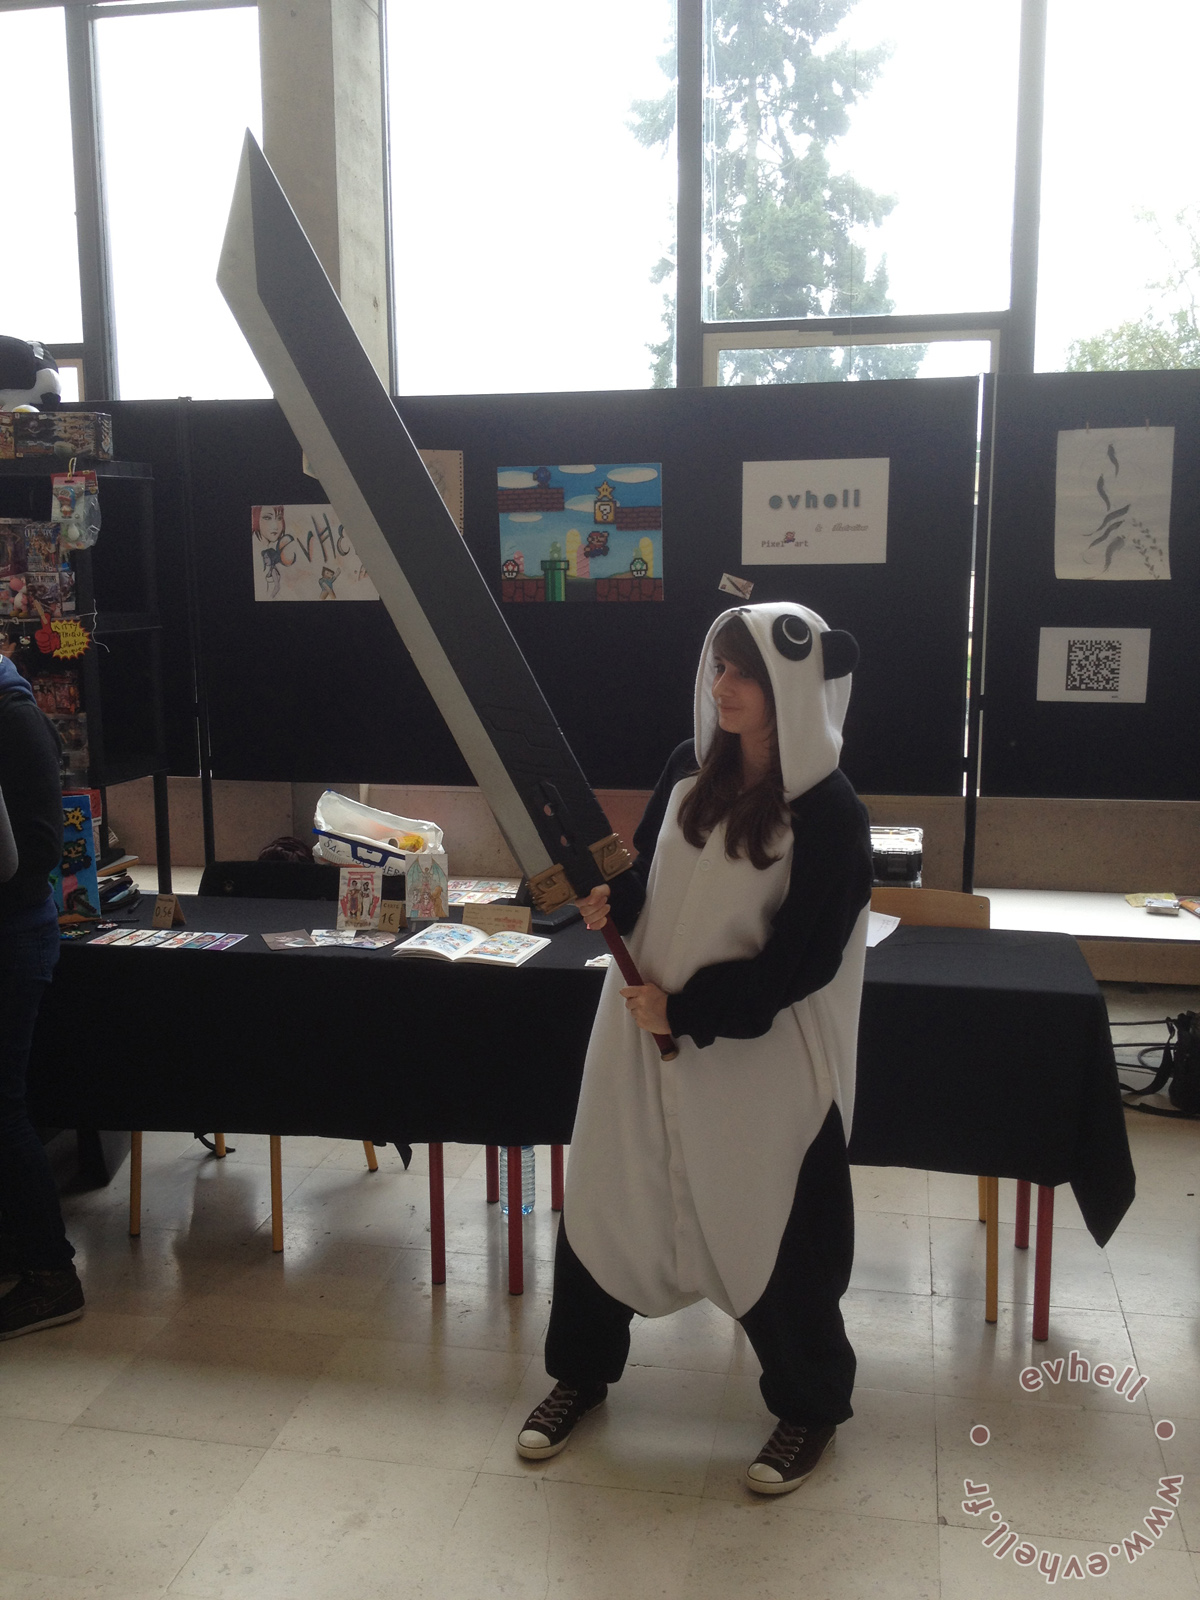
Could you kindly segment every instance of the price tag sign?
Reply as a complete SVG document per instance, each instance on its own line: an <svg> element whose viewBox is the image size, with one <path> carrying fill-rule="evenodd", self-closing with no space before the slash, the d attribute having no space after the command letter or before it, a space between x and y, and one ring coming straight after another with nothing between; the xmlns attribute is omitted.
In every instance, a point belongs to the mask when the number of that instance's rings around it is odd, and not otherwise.
<svg viewBox="0 0 1200 1600"><path fill-rule="evenodd" d="M177 896L173 894L159 894L156 898L152 919L153 928L162 929L185 926L185 919Z"/></svg>
<svg viewBox="0 0 1200 1600"><path fill-rule="evenodd" d="M380 903L378 918L378 925L379 929L391 932L398 932L406 928L406 913L404 901L383 899Z"/></svg>
<svg viewBox="0 0 1200 1600"><path fill-rule="evenodd" d="M527 934L531 932L532 909L527 906L484 904L468 904L463 907L463 922L489 934L512 931Z"/></svg>

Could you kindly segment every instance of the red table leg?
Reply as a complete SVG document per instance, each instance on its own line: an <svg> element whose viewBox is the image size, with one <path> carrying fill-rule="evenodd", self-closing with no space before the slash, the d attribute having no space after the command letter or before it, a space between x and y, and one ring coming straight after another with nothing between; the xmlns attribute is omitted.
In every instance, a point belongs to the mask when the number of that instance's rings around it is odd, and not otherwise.
<svg viewBox="0 0 1200 1600"><path fill-rule="evenodd" d="M488 1144L485 1148L486 1158L486 1199L489 1204L498 1203L500 1199L499 1178L499 1155L498 1146Z"/></svg>
<svg viewBox="0 0 1200 1600"><path fill-rule="evenodd" d="M563 1204L563 1146L555 1143L551 1148L551 1206L552 1210L561 1212Z"/></svg>
<svg viewBox="0 0 1200 1600"><path fill-rule="evenodd" d="M1031 1186L1028 1181L1018 1179L1016 1191L1015 1234L1015 1248L1027 1250L1029 1243L1030 1195Z"/></svg>
<svg viewBox="0 0 1200 1600"><path fill-rule="evenodd" d="M1054 1187L1038 1186L1032 1338L1038 1341L1048 1340L1054 1201Z"/></svg>
<svg viewBox="0 0 1200 1600"><path fill-rule="evenodd" d="M444 1284L446 1280L446 1270L443 1144L431 1143L428 1148L429 1162L429 1188L432 1282L436 1284Z"/></svg>
<svg viewBox="0 0 1200 1600"><path fill-rule="evenodd" d="M509 1294L518 1295L523 1294L523 1226L522 1203L522 1150L520 1146L507 1147Z"/></svg>

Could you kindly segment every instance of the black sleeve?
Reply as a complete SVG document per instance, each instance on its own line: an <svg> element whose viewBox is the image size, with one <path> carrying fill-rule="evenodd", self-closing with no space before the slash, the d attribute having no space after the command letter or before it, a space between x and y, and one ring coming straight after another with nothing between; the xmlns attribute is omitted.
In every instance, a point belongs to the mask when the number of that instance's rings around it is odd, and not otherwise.
<svg viewBox="0 0 1200 1600"><path fill-rule="evenodd" d="M11 693L0 697L0 782L18 854L17 871L8 882L0 886L0 918L40 905L50 895L49 874L62 860L62 813L58 747L53 729L28 695Z"/></svg>
<svg viewBox="0 0 1200 1600"><path fill-rule="evenodd" d="M636 856L633 866L610 881L610 908L613 924L623 936L632 931L644 905L647 884L658 836L672 790L681 779L698 771L693 742L688 740L678 746L672 753L647 806L633 839Z"/></svg>
<svg viewBox="0 0 1200 1600"><path fill-rule="evenodd" d="M668 998L667 1012L672 1034L690 1036L699 1047L708 1046L716 1037L751 1038L766 1034L778 1012L828 984L838 972L845 946L860 913L870 900L872 871L868 815L840 770L792 804L794 843L788 894L772 921L772 931L763 949L752 958L715 964L698 970L679 992Z"/></svg>

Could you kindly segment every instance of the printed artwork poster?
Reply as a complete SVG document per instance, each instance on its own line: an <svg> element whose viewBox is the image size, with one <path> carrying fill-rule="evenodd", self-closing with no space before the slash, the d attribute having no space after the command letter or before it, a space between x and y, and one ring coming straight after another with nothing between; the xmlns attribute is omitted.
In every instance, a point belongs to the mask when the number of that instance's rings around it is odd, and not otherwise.
<svg viewBox="0 0 1200 1600"><path fill-rule="evenodd" d="M846 459L743 462L742 564L782 566L813 564L885 564L887 557L887 528L890 458L852 458Z"/></svg>
<svg viewBox="0 0 1200 1600"><path fill-rule="evenodd" d="M334 509L327 505L259 505L250 507L255 601L271 602L296 601L379 600L379 596Z"/></svg>
<svg viewBox="0 0 1200 1600"><path fill-rule="evenodd" d="M339 890L337 930L378 927L383 887L383 868L350 867L341 869L339 875Z"/></svg>
<svg viewBox="0 0 1200 1600"><path fill-rule="evenodd" d="M1058 432L1055 527L1055 574L1058 579L1163 580L1170 579L1169 544L1174 427L1138 427L1107 429L1093 428Z"/></svg>
<svg viewBox="0 0 1200 1600"><path fill-rule="evenodd" d="M1151 630L1140 628L1041 628L1040 635L1037 692L1037 701L1146 703Z"/></svg>
<svg viewBox="0 0 1200 1600"><path fill-rule="evenodd" d="M506 603L603 602L663 601L661 465L648 463L592 464L505 467L497 473L502 598Z"/></svg>

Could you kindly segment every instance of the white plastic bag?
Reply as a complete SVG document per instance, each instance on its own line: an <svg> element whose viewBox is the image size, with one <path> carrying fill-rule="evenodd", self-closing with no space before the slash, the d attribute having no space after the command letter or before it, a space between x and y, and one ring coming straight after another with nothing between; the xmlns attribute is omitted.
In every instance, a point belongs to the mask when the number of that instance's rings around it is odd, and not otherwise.
<svg viewBox="0 0 1200 1600"><path fill-rule="evenodd" d="M428 821L407 818L365 805L328 789L317 802L313 832L318 836L313 851L314 858L339 866L381 867L386 875L402 875L415 850L400 848L405 835L420 835L423 850L441 850L443 830Z"/></svg>

